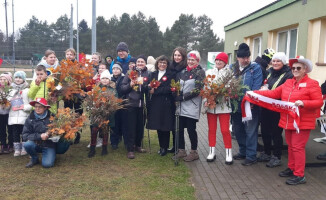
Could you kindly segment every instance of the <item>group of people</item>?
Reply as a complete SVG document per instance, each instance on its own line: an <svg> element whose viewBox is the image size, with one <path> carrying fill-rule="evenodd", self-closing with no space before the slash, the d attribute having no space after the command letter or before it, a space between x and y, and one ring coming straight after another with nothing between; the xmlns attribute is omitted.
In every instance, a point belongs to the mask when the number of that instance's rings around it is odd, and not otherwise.
<svg viewBox="0 0 326 200"><path fill-rule="evenodd" d="M199 159L198 148L198 138L196 125L200 118L202 106L207 112L209 153L207 157L207 162L213 162L216 158L215 148L216 144L217 120L218 119L225 149L225 163L231 165L234 160L243 160L242 165L249 166L259 162L267 162L266 167L276 167L282 164L281 160L283 143L282 133L285 129L285 136L288 147L288 168L278 174L282 177L290 177L285 183L293 185L305 183L304 169L305 165L305 147L311 130L315 129L315 120L320 114L320 109L323 103L321 91L318 82L308 77L308 73L312 71L312 65L311 61L302 57L293 58L288 61L286 55L282 52L275 53L272 49L266 49L261 57L257 57L254 63L250 59L251 53L248 45L244 43L240 44L237 53L237 62L228 65L229 59L227 54L222 52L217 55L215 61L215 68L206 71L199 65L201 59L199 51L191 51L187 53L186 49L178 47L173 50L171 59L164 55L155 59L141 55L133 58L129 53L128 45L124 42L120 42L116 49L118 55L115 59L111 56L106 56L103 62L100 53L93 53L92 58L94 73L93 82L101 87L105 87L115 92L117 97L125 100L124 109L117 110L110 119L109 128L110 133L104 134L95 125L91 126L91 136L88 157L94 157L96 146L102 146L102 155L106 155L109 139L113 150L118 148L119 142L123 140L127 153L127 158L135 159L135 152L142 153L147 152L142 147L144 128L157 131L160 148L158 154L163 157L169 153L174 153L173 159L182 159L187 162ZM10 105L6 106L1 105L0 111L1 123L1 153L8 153L14 149L14 156L30 154L31 160L25 167L31 167L39 163L37 153L42 152L42 166L47 167L53 167L56 154L63 153L68 150L70 143L55 143L48 138L47 127L51 113L56 113L58 103L47 105L48 91L46 80L51 74L50 68L55 68L60 64L56 58L55 52L47 49L45 56L35 70L34 79L30 85L26 82L26 73L17 70L12 79L11 73L3 73L0 77L0 82L11 86ZM215 108L211 108L207 100L201 98L200 93L206 75L220 81L227 72L232 72L235 77L241 79L247 90L263 96L287 102L293 102L300 112L300 123L296 125L294 117L286 113L273 111L255 104L251 104L251 120L243 123L243 111L240 100L237 108L231 107L227 100L217 102ZM84 99L77 95L74 100L64 100L64 107L68 107L82 114L81 104ZM239 146L239 152L232 156L232 146L230 124ZM257 156L258 132L260 124L264 147L264 151ZM70 48L65 53L67 60L76 61L76 51ZM185 148L184 131L185 127L189 136L191 147L188 153ZM179 84L180 91L171 87L171 83ZM129 76L131 71L137 74L136 80ZM80 133L76 133L75 143L79 143ZM173 146L169 148L171 132L173 137ZM159 81L158 86L154 86L150 83ZM63 99L58 98L50 102L57 102ZM7 138L6 129L8 129L8 143Z"/></svg>

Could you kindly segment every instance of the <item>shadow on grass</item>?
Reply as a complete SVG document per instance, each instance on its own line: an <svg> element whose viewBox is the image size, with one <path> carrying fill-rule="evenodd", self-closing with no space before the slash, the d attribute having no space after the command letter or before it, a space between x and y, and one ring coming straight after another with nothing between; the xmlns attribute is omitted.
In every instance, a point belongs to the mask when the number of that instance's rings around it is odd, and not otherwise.
<svg viewBox="0 0 326 200"><path fill-rule="evenodd" d="M83 132L81 143L76 145L72 145L65 155L57 155L55 167L49 169L45 169L38 165L30 169L24 167L29 159L27 156L14 158L12 154L8 155L0 155L0 179L2 180L0 188L0 199L133 199L195 199L194 194L195 191L190 182L190 170L181 162L179 166L175 167L172 158L172 154L161 158L157 153L158 145L156 132L151 131L152 154L148 153L142 154L136 153L136 158L132 160L127 159L125 150L122 143L119 144L119 149L114 151L108 146L109 154L105 156L100 156L101 148L96 148L96 156L92 158L87 158L88 150L87 146L90 139L89 130L86 128ZM147 143L147 135L143 140Z"/></svg>

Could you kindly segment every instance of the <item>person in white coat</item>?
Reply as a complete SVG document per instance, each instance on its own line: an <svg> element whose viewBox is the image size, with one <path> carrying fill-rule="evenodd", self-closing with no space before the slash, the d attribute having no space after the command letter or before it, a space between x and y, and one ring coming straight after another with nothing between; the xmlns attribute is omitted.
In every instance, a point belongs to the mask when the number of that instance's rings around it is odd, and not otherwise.
<svg viewBox="0 0 326 200"><path fill-rule="evenodd" d="M209 108L209 104L205 98L202 103L204 107L207 112L208 130L209 150L209 154L207 157L207 162L213 162L216 158L215 148L216 144L217 119L218 117L220 124L220 128L223 138L224 145L226 150L226 159L225 163L229 165L233 163L232 156L232 145L231 136L229 128L230 120L230 114L233 110L226 104L230 102L221 101L216 104L215 108ZM206 77L211 74L211 76L215 75L215 78L211 81L218 81L222 77L226 75L226 73L232 73L227 65L228 60L228 56L225 52L221 52L216 56L215 61L215 68L206 71Z"/></svg>
<svg viewBox="0 0 326 200"><path fill-rule="evenodd" d="M9 99L11 106L9 114L8 124L12 126L13 135L14 149L14 156L26 155L27 153L23 147L22 143L21 138L22 133L25 122L29 114L33 107L28 103L32 100L28 98L29 85L26 81L26 73L23 71L17 71L14 75L14 81L11 85L12 88L9 94Z"/></svg>

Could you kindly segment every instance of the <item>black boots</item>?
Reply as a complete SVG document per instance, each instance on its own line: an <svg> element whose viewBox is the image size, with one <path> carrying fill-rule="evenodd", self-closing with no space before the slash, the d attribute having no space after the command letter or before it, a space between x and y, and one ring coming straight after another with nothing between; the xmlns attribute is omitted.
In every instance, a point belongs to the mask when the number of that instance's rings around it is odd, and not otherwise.
<svg viewBox="0 0 326 200"><path fill-rule="evenodd" d="M74 142L74 144L78 144L80 142L80 138L81 136L79 132L77 132L76 135Z"/></svg>
<svg viewBox="0 0 326 200"><path fill-rule="evenodd" d="M108 154L107 147L107 145L102 145L102 150L101 155L103 156Z"/></svg>
<svg viewBox="0 0 326 200"><path fill-rule="evenodd" d="M91 145L90 148L90 152L89 150L88 156L89 158L94 157L95 153L96 153L95 148L95 146Z"/></svg>

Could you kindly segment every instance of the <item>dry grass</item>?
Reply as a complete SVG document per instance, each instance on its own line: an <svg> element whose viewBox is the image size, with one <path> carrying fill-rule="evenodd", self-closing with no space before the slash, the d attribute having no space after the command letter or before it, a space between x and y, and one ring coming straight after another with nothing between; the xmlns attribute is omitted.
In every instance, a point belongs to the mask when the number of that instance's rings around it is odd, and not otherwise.
<svg viewBox="0 0 326 200"><path fill-rule="evenodd" d="M89 129L85 128L80 144L71 146L67 153L63 155L57 155L55 167L49 169L45 169L38 165L30 169L24 167L29 160L27 156L15 158L11 155L0 155L0 177L1 181L0 192L0 199L128 199L132 200L139 199L195 199L194 194L194 189L191 185L190 180L190 173L186 166L181 162L179 166L175 167L170 155L161 158L157 153L158 147L157 136L155 132L151 132L152 153L140 154L136 154L136 159L130 160L126 158L126 151L121 143L118 150L113 151L110 147L108 156L100 156L101 148L96 148L97 152L96 156L92 158L87 157L88 150L86 147L89 141ZM147 137L143 140L147 143Z"/></svg>

